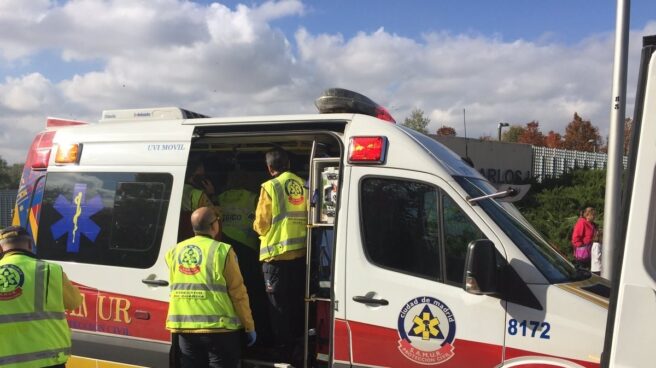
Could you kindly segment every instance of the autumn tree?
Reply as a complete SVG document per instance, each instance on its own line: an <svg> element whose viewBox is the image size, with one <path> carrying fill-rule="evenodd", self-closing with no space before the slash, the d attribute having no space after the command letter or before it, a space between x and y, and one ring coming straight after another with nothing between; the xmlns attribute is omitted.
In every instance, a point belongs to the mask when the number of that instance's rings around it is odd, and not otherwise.
<svg viewBox="0 0 656 368"><path fill-rule="evenodd" d="M477 138L481 141L485 141L486 142L493 141L493 140L492 136L488 135L484 135Z"/></svg>
<svg viewBox="0 0 656 368"><path fill-rule="evenodd" d="M524 133L525 129L525 128L519 125L511 125L502 135L502 141L507 142L516 143L519 141L519 137Z"/></svg>
<svg viewBox="0 0 656 368"><path fill-rule="evenodd" d="M437 135L440 136L456 136L456 132L454 128L450 127L451 126L442 125L436 132Z"/></svg>
<svg viewBox="0 0 656 368"><path fill-rule="evenodd" d="M428 132L426 128L430 122L429 118L425 117L424 111L418 108L414 108L411 112L410 116L405 118L404 122L402 125L406 127L410 128L426 135Z"/></svg>
<svg viewBox="0 0 656 368"><path fill-rule="evenodd" d="M548 132L548 133L544 140L544 146L550 148L562 148L562 137L560 133L555 132L552 130Z"/></svg>
<svg viewBox="0 0 656 368"><path fill-rule="evenodd" d="M544 134L539 130L539 121L532 121L527 124L523 131L519 136L517 142L519 143L530 144L536 146L545 146L545 138Z"/></svg>
<svg viewBox="0 0 656 368"><path fill-rule="evenodd" d="M563 148L572 150L587 151L591 152L596 150L596 148L600 146L602 142L597 127L593 126L589 120L583 120L576 112L574 115L573 120L567 125L563 141Z"/></svg>

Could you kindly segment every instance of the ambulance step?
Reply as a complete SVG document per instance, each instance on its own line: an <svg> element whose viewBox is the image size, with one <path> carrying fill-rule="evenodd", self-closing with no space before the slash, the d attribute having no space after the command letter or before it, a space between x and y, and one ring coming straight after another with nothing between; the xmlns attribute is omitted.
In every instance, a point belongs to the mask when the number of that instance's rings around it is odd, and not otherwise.
<svg viewBox="0 0 656 368"><path fill-rule="evenodd" d="M242 368L295 368L291 364L285 363L278 363L258 360L248 359L242 359Z"/></svg>

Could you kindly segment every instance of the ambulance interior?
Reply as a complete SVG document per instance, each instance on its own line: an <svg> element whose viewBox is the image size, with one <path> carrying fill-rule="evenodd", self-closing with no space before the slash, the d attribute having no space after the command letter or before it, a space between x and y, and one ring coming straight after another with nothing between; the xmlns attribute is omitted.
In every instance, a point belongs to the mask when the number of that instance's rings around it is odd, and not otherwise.
<svg viewBox="0 0 656 368"><path fill-rule="evenodd" d="M308 213L308 247L306 275L305 315L296 316L305 327L305 336L299 336L295 358L296 362L306 359L305 366L322 366L328 363L331 311L331 261L333 254L334 230L340 174L339 162L343 149L340 141L331 133L311 133L258 135L229 135L207 128L197 129L190 151L189 162L202 162L205 169L205 177L212 182L216 193L209 199L221 208L223 219L221 241L231 244L237 255L240 267L248 292L257 334L256 345L243 351L244 362L274 363L273 339L269 318L268 304L259 256L259 239L252 227L261 184L270 179L265 160L265 153L274 148L281 148L288 153L290 160L290 171L307 180L310 206ZM183 240L194 233L184 221L191 212L182 212L178 237ZM239 203L229 203L231 198L240 198Z"/></svg>

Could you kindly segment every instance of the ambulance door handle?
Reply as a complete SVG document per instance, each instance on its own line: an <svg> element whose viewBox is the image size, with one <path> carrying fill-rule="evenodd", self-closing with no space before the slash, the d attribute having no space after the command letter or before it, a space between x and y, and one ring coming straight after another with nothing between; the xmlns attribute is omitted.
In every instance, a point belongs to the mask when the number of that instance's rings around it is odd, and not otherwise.
<svg viewBox="0 0 656 368"><path fill-rule="evenodd" d="M356 302L365 304L386 306L390 303L385 299L376 299L368 295L371 293L367 293L367 295L363 296L355 296L351 299Z"/></svg>
<svg viewBox="0 0 656 368"><path fill-rule="evenodd" d="M169 285L168 281L164 280L152 279L142 279L142 283L153 286L167 286Z"/></svg>

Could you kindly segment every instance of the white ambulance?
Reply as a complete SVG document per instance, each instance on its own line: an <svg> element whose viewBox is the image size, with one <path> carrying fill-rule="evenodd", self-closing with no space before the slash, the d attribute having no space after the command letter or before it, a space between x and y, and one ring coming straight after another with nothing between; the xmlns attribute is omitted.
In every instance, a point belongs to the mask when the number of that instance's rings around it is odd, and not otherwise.
<svg viewBox="0 0 656 368"><path fill-rule="evenodd" d="M15 213L15 223L26 226L36 239L38 256L61 263L70 278L81 286L85 303L69 315L74 355L69 367L109 367L128 365L161 367L169 365L170 334L164 329L169 291L164 254L183 236L185 215L181 205L188 162L201 160L217 192L236 188L258 193L260 184L268 179L263 154L275 146L290 152L292 171L308 180L312 206L309 212L305 315L295 316L305 322L305 366L314 367L599 367L608 307L609 285L602 279L576 269L537 232L506 199L513 190L499 192L462 159L431 138L397 124L385 110L360 94L333 88L316 101L320 114L226 118L212 118L175 108L104 111L99 124L50 119L45 130L36 137L27 157ZM260 343L244 352L244 366L275 366L267 354L267 317L255 316ZM248 287L251 294L263 293L263 287Z"/></svg>

